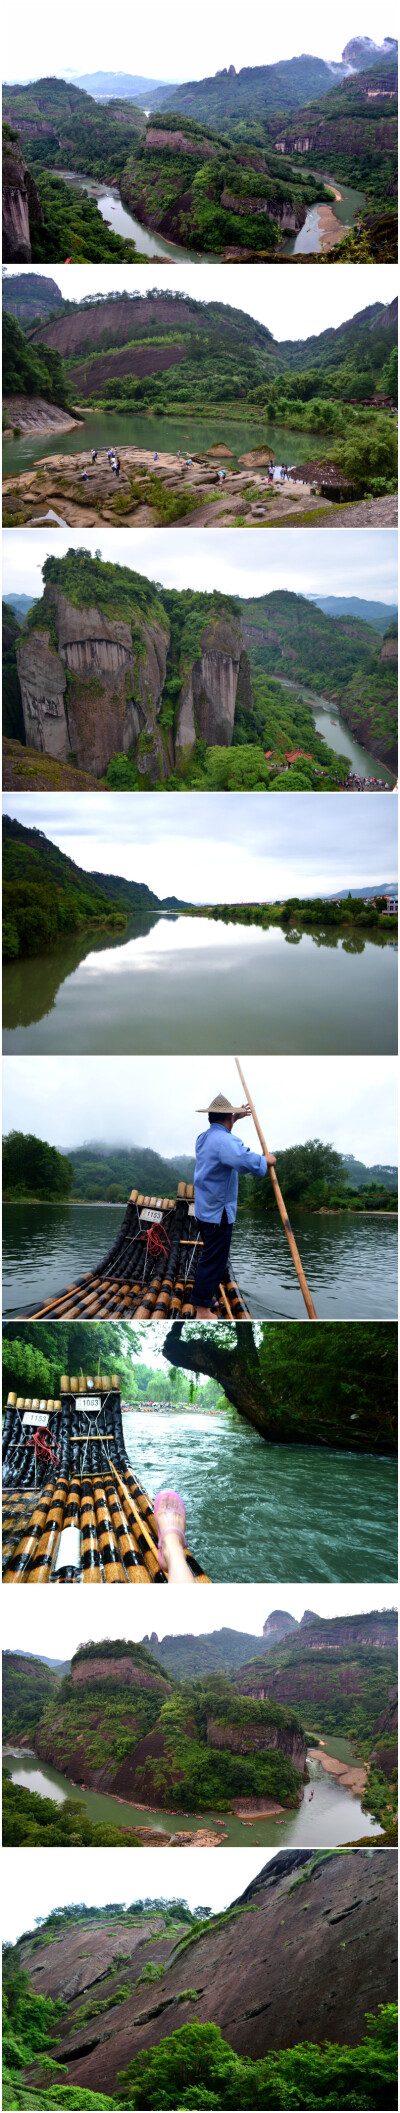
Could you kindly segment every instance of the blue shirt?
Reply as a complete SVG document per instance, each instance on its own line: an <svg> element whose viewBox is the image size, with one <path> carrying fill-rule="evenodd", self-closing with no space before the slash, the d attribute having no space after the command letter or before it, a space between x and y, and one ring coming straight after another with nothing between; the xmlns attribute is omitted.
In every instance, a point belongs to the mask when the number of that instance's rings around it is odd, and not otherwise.
<svg viewBox="0 0 400 2113"><path fill-rule="evenodd" d="M222 1124L217 1123L199 1135L196 1142L195 1187L195 1212L197 1220L220 1223L225 1208L229 1224L233 1224L236 1216L239 1172L264 1177L267 1171L267 1162L264 1155L252 1152Z"/></svg>

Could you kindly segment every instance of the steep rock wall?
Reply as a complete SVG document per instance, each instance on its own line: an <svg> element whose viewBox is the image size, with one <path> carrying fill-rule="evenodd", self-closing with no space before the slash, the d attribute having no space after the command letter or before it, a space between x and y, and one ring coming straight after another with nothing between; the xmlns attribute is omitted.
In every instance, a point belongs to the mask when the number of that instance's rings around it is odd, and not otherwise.
<svg viewBox="0 0 400 2113"><path fill-rule="evenodd" d="M240 621L233 617L214 620L202 631L201 652L184 678L179 707L175 743L177 762L184 766L193 751L198 736L210 745L230 746L232 741L239 676L243 659L243 682L247 707L251 708L252 700L251 679L246 656L243 655L243 635Z"/></svg>
<svg viewBox="0 0 400 2113"><path fill-rule="evenodd" d="M134 752L142 735L145 749L138 756L139 766L150 776L166 775L173 763L168 741L157 726L165 678L169 621L146 623L142 616L135 629L140 631L140 642L133 643L130 624L118 619L109 620L96 607L80 609L71 606L59 590L48 585L43 601L49 606L49 632L33 627L21 642L17 656L27 745L63 760L75 755L77 765L99 779L104 773L113 754ZM55 618L58 651L51 645L50 630Z"/></svg>
<svg viewBox="0 0 400 2113"><path fill-rule="evenodd" d="M355 1850L316 1861L303 1852L279 1853L246 1889L238 1905L253 1909L220 1927L214 1917L204 1935L179 1957L175 1939L166 1934L157 1945L157 1960L166 1969L155 1990L137 1983L148 1960L154 1957L154 1933L163 1923L152 1912L137 1932L112 1918L100 1927L80 1924L49 1944L29 1937L20 1946L21 1963L41 1992L69 2003L61 2024L59 2058L68 2064L68 2082L73 2085L92 2090L115 2091L117 2075L142 2048L149 2048L196 2017L201 2023L215 2022L233 2048L256 2059L269 2051L308 2040L356 2044L365 2036L365 2014L396 1998L396 1907L397 1861L395 1850ZM104 2012L83 2022L78 2016L80 1992L93 1990L95 2000L104 1996ZM130 1994L119 2008L108 2009L106 2000L129 1982ZM197 2004L183 1999L189 1985L197 1990Z"/></svg>

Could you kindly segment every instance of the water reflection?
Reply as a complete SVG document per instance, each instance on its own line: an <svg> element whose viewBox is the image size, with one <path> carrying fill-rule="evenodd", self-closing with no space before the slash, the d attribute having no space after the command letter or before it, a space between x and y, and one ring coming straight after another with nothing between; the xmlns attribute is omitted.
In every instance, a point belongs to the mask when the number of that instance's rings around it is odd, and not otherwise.
<svg viewBox="0 0 400 2113"><path fill-rule="evenodd" d="M231 923L228 912L221 921L175 913L142 915L130 920L122 933L99 932L71 936L47 954L5 964L3 987L4 1049L23 1052L132 1053L222 1053L239 1039L253 1053L395 1053L397 1046L397 1013L396 942L393 933L342 931L332 928L302 930Z"/></svg>

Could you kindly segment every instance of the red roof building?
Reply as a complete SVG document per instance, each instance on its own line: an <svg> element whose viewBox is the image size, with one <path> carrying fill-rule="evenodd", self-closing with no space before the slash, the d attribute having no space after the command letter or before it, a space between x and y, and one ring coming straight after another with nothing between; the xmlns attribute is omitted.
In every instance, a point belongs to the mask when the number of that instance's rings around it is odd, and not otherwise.
<svg viewBox="0 0 400 2113"><path fill-rule="evenodd" d="M286 752L285 753L287 763L291 764L301 758L313 762L314 760L313 756L308 752L301 750Z"/></svg>

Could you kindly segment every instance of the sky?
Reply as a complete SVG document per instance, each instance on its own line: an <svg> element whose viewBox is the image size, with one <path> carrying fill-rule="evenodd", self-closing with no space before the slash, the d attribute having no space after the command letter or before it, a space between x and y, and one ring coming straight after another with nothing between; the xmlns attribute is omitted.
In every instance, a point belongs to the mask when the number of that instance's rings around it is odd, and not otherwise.
<svg viewBox="0 0 400 2113"><path fill-rule="evenodd" d="M238 0L203 0L200 13L178 0L166 9L160 0L154 0L150 15L133 12L127 0L111 16L106 0L97 0L95 15L75 0L70 0L67 11L53 7L50 0L43 0L39 13L24 1L19 12L5 10L4 39L4 79L13 82L38 78L41 74L81 73L113 69L166 81L204 78L222 68L265 65L306 52L337 62L345 45L356 34L367 35L379 45L384 34L393 34L393 24L386 31L377 0L363 0L361 25L354 22L355 9L339 0L334 11L317 10L311 0L305 0L300 13L291 0L279 17L259 7L259 0L248 0L245 10Z"/></svg>
<svg viewBox="0 0 400 2113"><path fill-rule="evenodd" d="M64 299L75 300L111 292L155 290L182 292L204 302L218 299L263 323L277 341L286 340L298 341L339 325L378 301L388 305L397 294L397 273L395 265L359 265L356 273L343 265L326 272L305 266L295 274L296 293L294 302L291 272L272 264L266 271L258 266L224 266L223 275L211 264L189 265L171 269L171 281L164 267L158 276L156 260L152 259L147 267L90 265L62 266L34 265L35 272L52 279L60 288ZM20 274L20 265L13 268Z"/></svg>
<svg viewBox="0 0 400 2113"><path fill-rule="evenodd" d="M134 1900L143 1898L184 1899L193 1911L200 1905L218 1912L231 1904L275 1855L275 1851L249 1850L225 1846L222 1859L216 1859L213 1849L199 1851L195 1848L181 1848L179 1860L160 1859L159 1849L147 1847L143 1857L109 1848L94 1857L91 1849L70 1847L67 1858L64 1849L52 1848L51 1856L39 1855L36 1848L24 1848L23 1885L16 1883L15 1850L4 1848L2 1859L3 1898L3 1940L14 1943L25 1932L33 1928L36 1918L47 1915L56 1907L82 1903L104 1907L110 1900L128 1907Z"/></svg>
<svg viewBox="0 0 400 2113"><path fill-rule="evenodd" d="M206 1107L217 1092L222 1090L238 1106L242 1105L242 1090L232 1055L213 1057L105 1057L6 1057L3 1062L3 1131L16 1128L67 1150L87 1142L150 1147L166 1157L193 1153L195 1139L205 1120L196 1112ZM242 1068L271 1152L318 1137L342 1153L352 1153L367 1165L397 1163L397 1063L394 1058L350 1057L241 1057ZM237 1132L252 1149L258 1149L251 1119L244 1119Z"/></svg>
<svg viewBox="0 0 400 2113"><path fill-rule="evenodd" d="M279 901L293 895L331 895L344 888L370 887L397 879L397 801L378 794L372 801L344 801L339 793L316 803L314 794L293 794L289 803L266 800L264 794L201 793L153 795L146 800L141 793L96 794L8 793L3 796L3 812L27 826L37 828L86 871L110 873L148 885L162 900L166 893L197 903Z"/></svg>
<svg viewBox="0 0 400 2113"><path fill-rule="evenodd" d="M239 529L232 538L224 531L192 532L187 551L180 531L169 530L167 538L161 530L119 530L117 562L169 588L224 592L249 598L284 589L309 597L337 595L397 604L397 535L395 530L348 530L345 539L334 530L325 530L321 543L319 531L311 528L306 536L301 529L281 529L279 534L253 539ZM3 597L15 592L41 596L43 551L38 555L36 531L21 528L17 537L11 529L3 532ZM46 533L46 555L63 556L69 547L81 548L83 542L93 556L99 548L104 562L115 563L115 531L100 527L91 532L77 528Z"/></svg>
<svg viewBox="0 0 400 2113"><path fill-rule="evenodd" d="M150 1641L149 1624L154 1619L159 1640L170 1635L205 1635L225 1627L261 1638L264 1624L277 1605L277 1585L227 1584L208 1585L206 1594L190 1595L190 1613L181 1587L172 1587L167 1594L159 1595L156 1615L150 1616L147 1586L139 1586L129 1600L129 1612L124 1598L122 1611L111 1586L104 1589L100 1597L91 1595L89 1611L85 1594L63 1595L60 1601L43 1586L21 1598L7 1592L3 1623L3 1650L23 1650L62 1661L71 1658L82 1643L105 1640ZM299 1621L307 1609L324 1619L352 1616L392 1607L394 1603L393 1587L361 1584L299 1585L279 1583L279 1606Z"/></svg>

